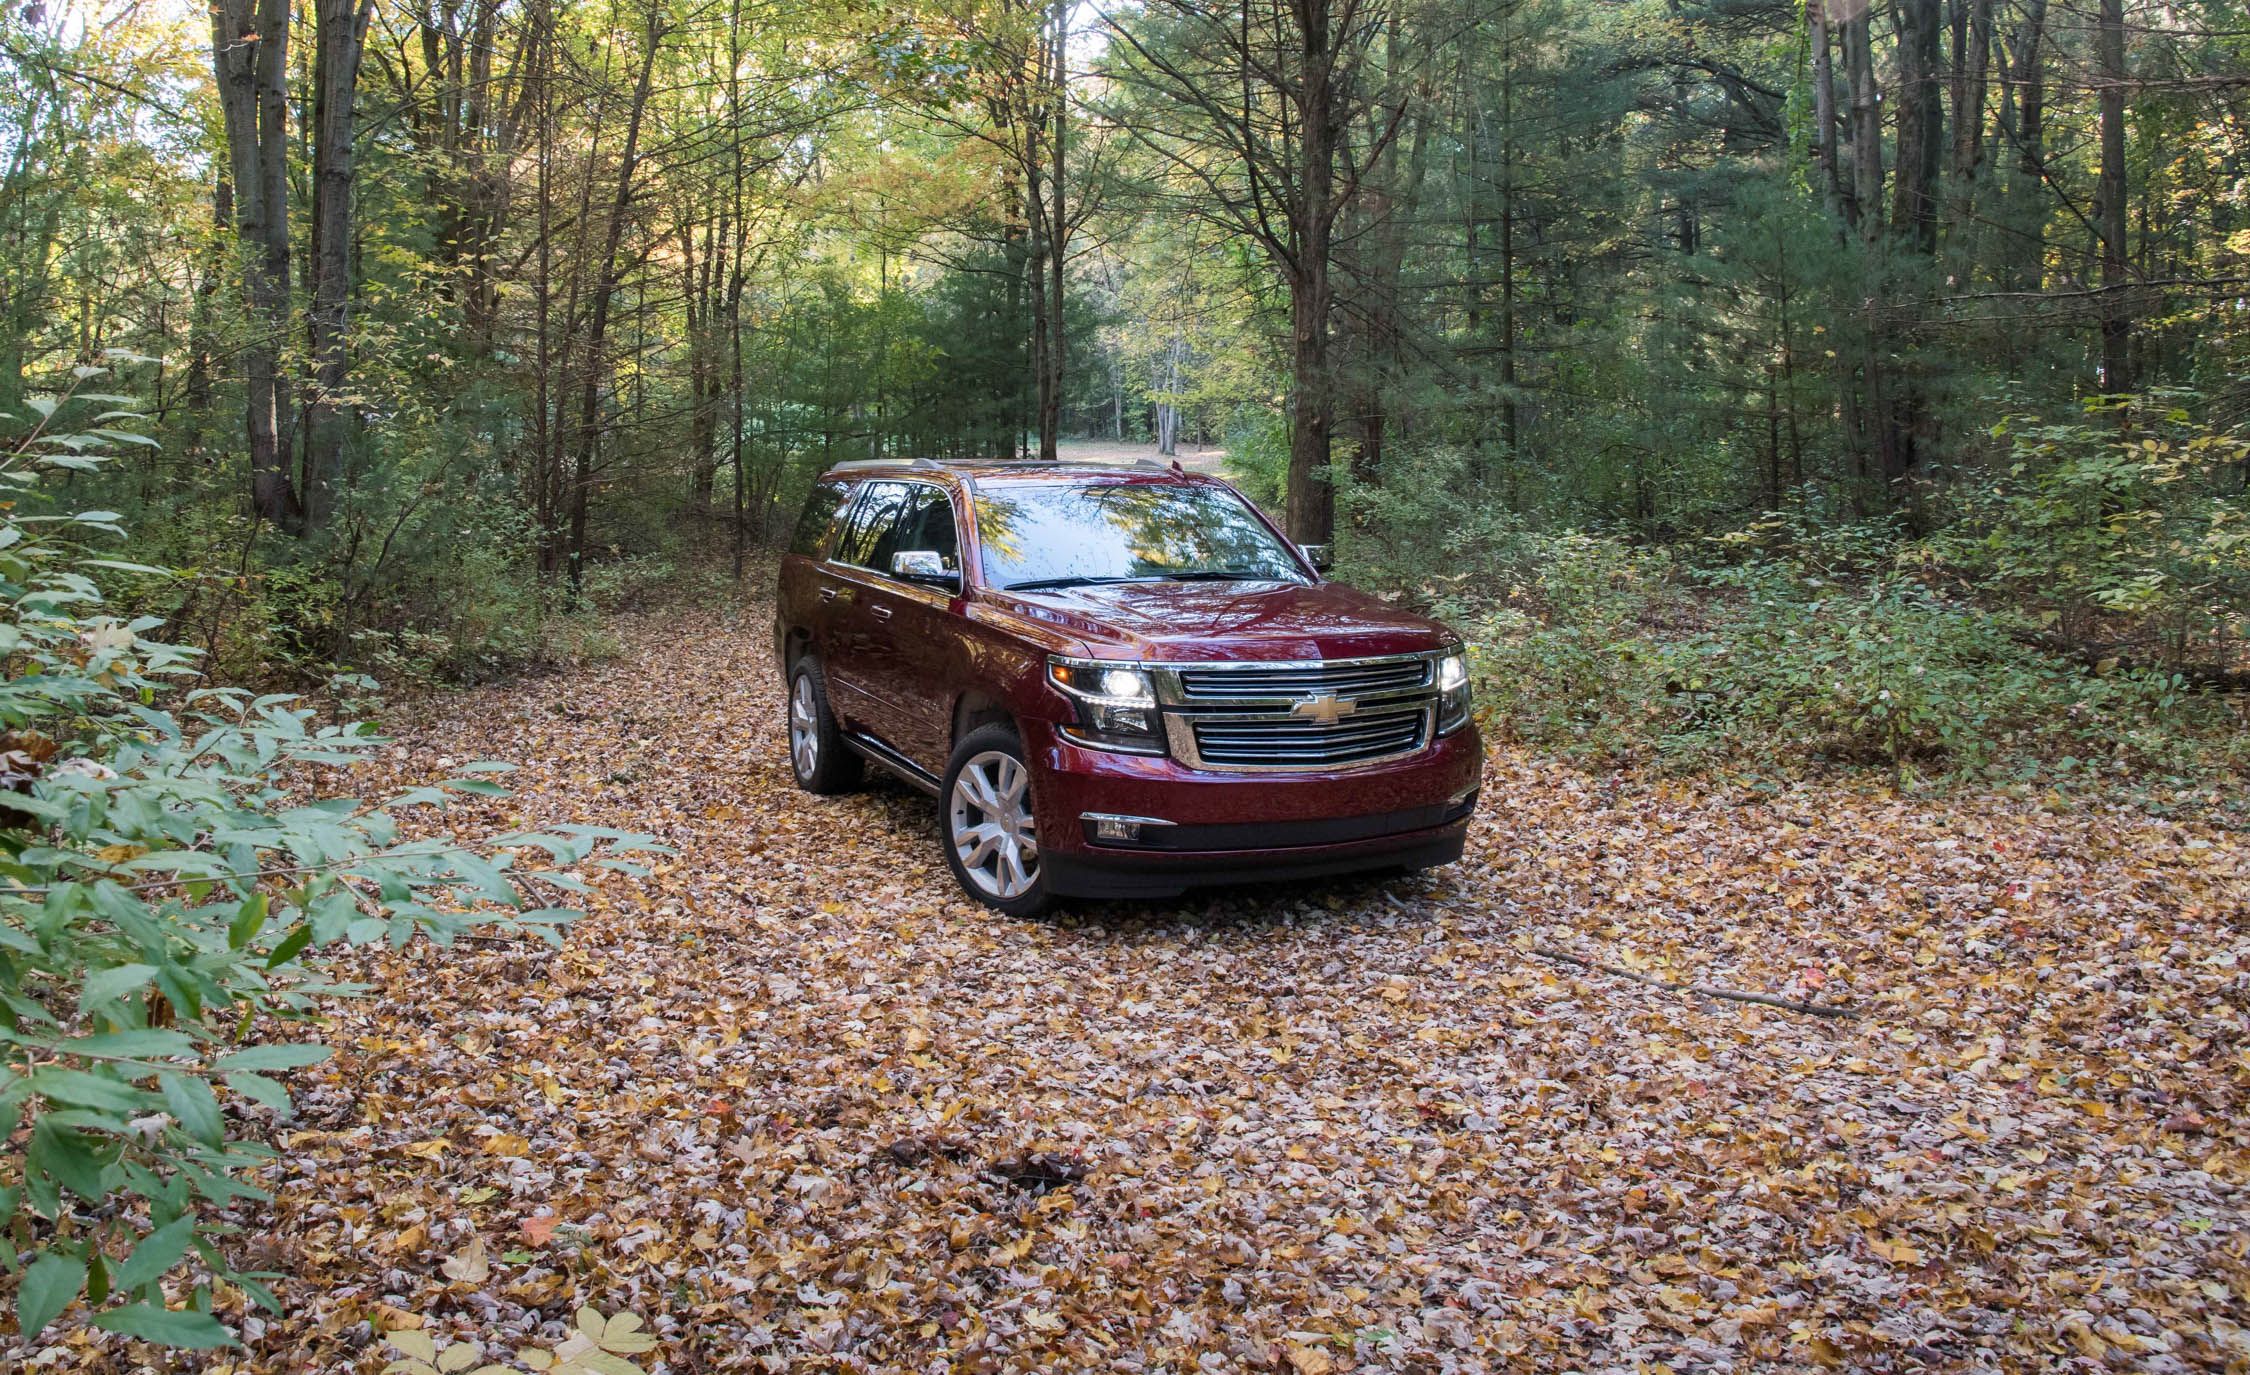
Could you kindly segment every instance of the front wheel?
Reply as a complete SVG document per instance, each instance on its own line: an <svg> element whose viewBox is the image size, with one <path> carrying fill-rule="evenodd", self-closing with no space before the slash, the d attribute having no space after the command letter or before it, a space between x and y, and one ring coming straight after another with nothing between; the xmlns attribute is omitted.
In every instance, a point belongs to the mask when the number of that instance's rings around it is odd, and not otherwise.
<svg viewBox="0 0 2250 1375"><path fill-rule="evenodd" d="M974 730L957 745L944 775L941 792L946 860L963 889L976 901L1014 917L1032 916L1044 910L1052 901L1042 874L1029 768L1019 739L1012 727L996 724Z"/></svg>

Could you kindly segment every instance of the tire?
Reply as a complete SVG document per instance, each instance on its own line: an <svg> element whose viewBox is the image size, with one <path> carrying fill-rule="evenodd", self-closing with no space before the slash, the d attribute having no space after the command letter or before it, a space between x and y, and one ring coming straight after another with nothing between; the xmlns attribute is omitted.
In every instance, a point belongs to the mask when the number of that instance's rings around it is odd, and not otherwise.
<svg viewBox="0 0 2250 1375"><path fill-rule="evenodd" d="M863 760L848 747L830 710L825 678L818 661L809 654L801 657L792 668L785 710L785 727L793 776L799 788L821 796L849 792L863 780Z"/></svg>
<svg viewBox="0 0 2250 1375"><path fill-rule="evenodd" d="M1018 735L1010 725L991 724L971 732L956 745L943 777L939 796L941 840L947 864L965 893L977 902L1013 917L1031 917L1044 911L1053 903L1039 859L1030 771Z"/></svg>

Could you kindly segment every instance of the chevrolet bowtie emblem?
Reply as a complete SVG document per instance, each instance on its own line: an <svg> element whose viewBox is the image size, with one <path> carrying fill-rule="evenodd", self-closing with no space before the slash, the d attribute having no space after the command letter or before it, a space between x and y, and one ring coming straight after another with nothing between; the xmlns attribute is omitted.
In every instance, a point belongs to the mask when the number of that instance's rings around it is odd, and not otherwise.
<svg viewBox="0 0 2250 1375"><path fill-rule="evenodd" d="M1331 726L1341 719L1356 713L1357 702L1347 699L1340 699L1332 694L1321 694L1296 703L1291 708L1291 715L1296 718L1312 720Z"/></svg>

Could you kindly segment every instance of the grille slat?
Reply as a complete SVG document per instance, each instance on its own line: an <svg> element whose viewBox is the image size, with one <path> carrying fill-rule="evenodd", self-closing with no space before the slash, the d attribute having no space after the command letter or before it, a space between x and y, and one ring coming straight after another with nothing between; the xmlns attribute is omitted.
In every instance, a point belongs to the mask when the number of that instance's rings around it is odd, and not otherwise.
<svg viewBox="0 0 2250 1375"><path fill-rule="evenodd" d="M1247 721L1197 721L1192 724L1197 750L1204 763L1226 765L1303 767L1347 763L1410 751L1423 744L1428 713L1418 706L1408 710L1384 712L1327 725L1290 718Z"/></svg>
<svg viewBox="0 0 2250 1375"><path fill-rule="evenodd" d="M1199 728L1198 739L1209 743L1259 745L1276 744L1341 745L1366 737L1394 735L1403 727L1399 722L1371 722L1352 729L1318 730L1289 729L1284 723L1274 723L1270 726L1257 726L1244 730L1231 730L1212 723Z"/></svg>
<svg viewBox="0 0 2250 1375"><path fill-rule="evenodd" d="M1177 672L1181 688L1189 698L1201 700L1222 700L1259 697L1307 696L1326 692L1347 695L1411 690L1429 685L1430 663L1418 655L1380 662L1298 665L1276 668L1234 666L1223 668L1184 668Z"/></svg>

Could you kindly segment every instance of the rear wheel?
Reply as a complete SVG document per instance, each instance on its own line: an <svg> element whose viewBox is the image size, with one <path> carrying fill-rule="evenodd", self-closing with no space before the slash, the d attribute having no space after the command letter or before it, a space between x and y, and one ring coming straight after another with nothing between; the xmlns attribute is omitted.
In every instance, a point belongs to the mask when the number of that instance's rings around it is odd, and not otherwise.
<svg viewBox="0 0 2250 1375"><path fill-rule="evenodd" d="M1042 873L1029 768L1019 739L1011 726L996 724L974 730L957 745L941 786L942 820L947 861L964 890L977 901L1012 916L1033 916L1052 902Z"/></svg>
<svg viewBox="0 0 2250 1375"><path fill-rule="evenodd" d="M788 739L793 776L799 787L814 794L834 794L850 790L862 780L863 761L844 744L842 733L830 711L824 676L817 661L808 654L795 664L790 678L787 715Z"/></svg>

